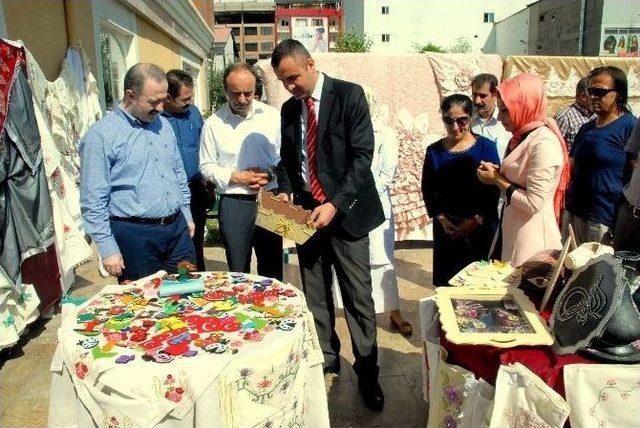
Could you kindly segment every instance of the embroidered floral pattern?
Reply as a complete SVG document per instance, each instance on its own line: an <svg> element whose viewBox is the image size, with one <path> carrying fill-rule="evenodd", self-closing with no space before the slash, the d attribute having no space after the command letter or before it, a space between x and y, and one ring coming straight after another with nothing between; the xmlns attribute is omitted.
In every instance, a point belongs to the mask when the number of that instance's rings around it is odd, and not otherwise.
<svg viewBox="0 0 640 428"><path fill-rule="evenodd" d="M79 379L83 380L88 372L88 368L87 365L81 362L77 362L75 365L75 371L76 375Z"/></svg>
<svg viewBox="0 0 640 428"><path fill-rule="evenodd" d="M607 379L605 385L597 392L597 400L589 410L589 414L594 418L597 423L597 427L604 428L609 426L604 415L606 414L605 409L607 406L616 405L621 405L621 403L630 402L633 400L636 402L640 401L640 381L637 382L636 385L631 388L626 388L620 387L618 382L614 379Z"/></svg>
<svg viewBox="0 0 640 428"><path fill-rule="evenodd" d="M181 401L187 389L186 375L182 371L178 380L172 374L168 374L165 379L161 381L158 377L154 377L154 386L158 397L166 399L177 403Z"/></svg>
<svg viewBox="0 0 640 428"><path fill-rule="evenodd" d="M13 315L11 314L7 314L5 318L3 320L3 325L8 328L9 327L13 326L15 323L15 319Z"/></svg>
<svg viewBox="0 0 640 428"><path fill-rule="evenodd" d="M240 370L240 377L236 382L236 387L237 391L246 393L255 403L264 404L276 394L284 394L288 392L292 382L295 378L298 372L302 356L297 354L290 358L283 371L272 370L267 373L262 373L256 376L252 369L244 368Z"/></svg>
<svg viewBox="0 0 640 428"><path fill-rule="evenodd" d="M514 412L511 412L506 415L506 419L509 423L510 428L553 428L544 421L537 415L526 409L518 409Z"/></svg>
<svg viewBox="0 0 640 428"><path fill-rule="evenodd" d="M103 417L103 423L102 425L106 428L133 428L134 426L133 422L128 416L123 416L119 418L113 415L109 415L106 411Z"/></svg>

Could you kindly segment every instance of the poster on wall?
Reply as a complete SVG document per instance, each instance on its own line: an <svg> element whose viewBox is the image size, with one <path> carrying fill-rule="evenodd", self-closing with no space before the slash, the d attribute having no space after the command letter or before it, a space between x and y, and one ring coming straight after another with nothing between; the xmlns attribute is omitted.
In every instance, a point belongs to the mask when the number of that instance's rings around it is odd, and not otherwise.
<svg viewBox="0 0 640 428"><path fill-rule="evenodd" d="M601 39L600 56L634 57L639 57L639 49L640 27L604 27Z"/></svg>
<svg viewBox="0 0 640 428"><path fill-rule="evenodd" d="M293 17L291 26L292 30L292 39L299 41L305 46L310 53L320 52L321 53L328 52L328 21L326 17Z"/></svg>

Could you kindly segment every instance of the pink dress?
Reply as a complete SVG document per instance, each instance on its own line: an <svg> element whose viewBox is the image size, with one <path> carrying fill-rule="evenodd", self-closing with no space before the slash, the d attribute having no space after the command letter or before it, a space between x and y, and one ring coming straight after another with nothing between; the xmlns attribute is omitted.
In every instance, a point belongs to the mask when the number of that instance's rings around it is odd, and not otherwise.
<svg viewBox="0 0 640 428"><path fill-rule="evenodd" d="M541 250L561 248L561 236L554 212L554 196L562 173L563 159L562 148L556 135L546 125L533 130L502 162L501 172L509 181L523 187L513 192L509 206L505 206L502 221L502 260L508 261L514 266L519 266Z"/></svg>

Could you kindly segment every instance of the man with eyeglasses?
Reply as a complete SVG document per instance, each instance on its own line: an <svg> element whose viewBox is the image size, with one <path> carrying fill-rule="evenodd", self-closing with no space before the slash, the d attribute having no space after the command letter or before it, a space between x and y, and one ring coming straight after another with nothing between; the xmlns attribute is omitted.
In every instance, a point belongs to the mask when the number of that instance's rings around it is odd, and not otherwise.
<svg viewBox="0 0 640 428"><path fill-rule="evenodd" d="M595 117L591 109L589 103L589 96L587 90L589 80L588 77L584 77L577 83L575 98L574 102L569 106L558 112L555 119L564 138L567 144L567 148L570 149L581 126Z"/></svg>
<svg viewBox="0 0 640 428"><path fill-rule="evenodd" d="M474 113L471 122L471 130L474 134L482 136L495 142L497 147L501 162L511 137L511 133L505 130L501 122L497 120L498 110L496 107L498 79L494 74L484 73L474 77L471 84L472 90L472 99L474 106Z"/></svg>
<svg viewBox="0 0 640 428"><path fill-rule="evenodd" d="M124 97L122 104L93 125L86 133L80 144L81 170L80 201L85 229L95 242L106 271L120 281L139 279L161 270L176 274L178 262L183 261L195 262L195 252L191 238L195 229L190 210L190 195L185 172L175 135L168 121L160 115L167 95L168 85L164 71L155 64L139 63L128 70L124 77Z"/></svg>

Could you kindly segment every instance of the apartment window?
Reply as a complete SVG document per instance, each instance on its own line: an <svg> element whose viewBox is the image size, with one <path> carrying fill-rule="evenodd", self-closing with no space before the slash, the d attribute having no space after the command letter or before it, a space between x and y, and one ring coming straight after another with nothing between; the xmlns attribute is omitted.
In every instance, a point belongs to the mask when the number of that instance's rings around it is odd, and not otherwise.
<svg viewBox="0 0 640 428"><path fill-rule="evenodd" d="M296 27L307 27L308 25L308 20L303 18L298 18L300 19L296 19L295 22Z"/></svg>
<svg viewBox="0 0 640 428"><path fill-rule="evenodd" d="M257 29L257 27L246 27L245 26L244 31L245 36L255 36L258 34Z"/></svg>
<svg viewBox="0 0 640 428"><path fill-rule="evenodd" d="M492 12L487 12L489 13L484 13L484 15L483 22L488 23L494 23L494 13Z"/></svg>
<svg viewBox="0 0 640 428"><path fill-rule="evenodd" d="M273 34L273 28L271 27L261 27L260 30L260 34L263 36L268 36Z"/></svg>
<svg viewBox="0 0 640 428"><path fill-rule="evenodd" d="M284 27L288 27L289 25L289 21L285 19L282 19L280 22L280 26Z"/></svg>
<svg viewBox="0 0 640 428"><path fill-rule="evenodd" d="M103 28L100 33L102 72L105 106L107 111L112 110L123 98L124 76L127 70L126 55L129 46L131 42L130 38L117 33L110 28Z"/></svg>
<svg viewBox="0 0 640 428"><path fill-rule="evenodd" d="M323 19L312 19L312 26L315 27L322 27L324 24Z"/></svg>
<svg viewBox="0 0 640 428"><path fill-rule="evenodd" d="M256 43L245 43L245 51L248 52L257 52L258 50L258 44Z"/></svg>
<svg viewBox="0 0 640 428"><path fill-rule="evenodd" d="M389 13L389 6L382 6L381 11L382 14L384 15L388 15Z"/></svg>
<svg viewBox="0 0 640 428"><path fill-rule="evenodd" d="M273 43L271 42L262 42L261 45L261 51L269 51L273 50Z"/></svg>
<svg viewBox="0 0 640 428"><path fill-rule="evenodd" d="M382 40L383 44L385 42L390 42L390 34L382 34Z"/></svg>
<svg viewBox="0 0 640 428"><path fill-rule="evenodd" d="M231 29L231 33L234 37L238 37L240 34L240 28L238 27L232 27Z"/></svg>

